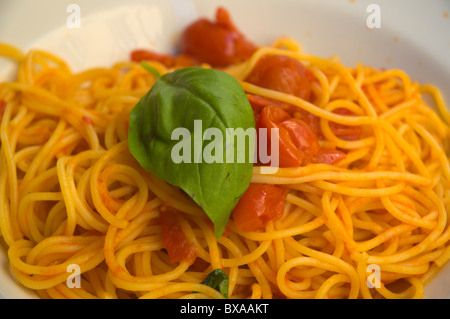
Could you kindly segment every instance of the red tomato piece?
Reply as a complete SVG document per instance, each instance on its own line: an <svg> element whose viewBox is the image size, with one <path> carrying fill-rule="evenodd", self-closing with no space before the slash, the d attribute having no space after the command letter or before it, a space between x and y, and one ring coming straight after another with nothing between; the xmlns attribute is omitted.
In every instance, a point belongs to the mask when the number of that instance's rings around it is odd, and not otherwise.
<svg viewBox="0 0 450 319"><path fill-rule="evenodd" d="M215 67L224 67L247 60L253 54L256 49L255 45L246 39L246 37L235 27L227 10L219 6L216 13L216 22L203 18L198 20L186 28L181 37L180 48L182 53L188 55L201 62L205 62Z"/></svg>
<svg viewBox="0 0 450 319"><path fill-rule="evenodd" d="M279 167L295 167L301 165L301 158L298 151L293 144L288 133L285 129L280 129L278 122L289 119L290 117L288 113L274 106L269 105L262 110L256 123L256 127L258 136L258 141L261 137L261 128L267 128L266 138L268 155L272 155L271 150L272 145L271 140L271 130L277 128L278 128L279 139L278 141L279 145L278 156Z"/></svg>
<svg viewBox="0 0 450 319"><path fill-rule="evenodd" d="M286 194L286 189L280 185L264 184L250 184L249 187L240 199L238 203L235 207L232 214L235 225L240 230L244 232L263 230L266 224L270 221L280 217L283 213Z"/></svg>
<svg viewBox="0 0 450 319"><path fill-rule="evenodd" d="M156 61L168 67L176 67L174 66L186 67L195 65L197 63L190 57L185 55L173 56L169 54L161 54L151 51L143 49L138 49L140 50L135 50L131 52L130 56L131 60L136 62L147 61Z"/></svg>
<svg viewBox="0 0 450 319"><path fill-rule="evenodd" d="M195 246L193 243L188 240L182 230L177 217L178 212L174 209L169 207L164 207L160 212L161 225L162 229L162 236L163 246L167 251L170 259L172 263L185 261L191 264L194 262L197 256Z"/></svg>
<svg viewBox="0 0 450 319"><path fill-rule="evenodd" d="M357 126L350 126L337 123L333 122L330 122L330 128L333 133L338 137L344 140L351 141L357 140L361 137L362 131L361 127ZM354 116L354 113L347 109L343 108L339 108L335 110L332 112L341 115L350 116Z"/></svg>
<svg viewBox="0 0 450 319"><path fill-rule="evenodd" d="M266 55L260 58L260 59L245 80L248 82L261 87L289 94L299 97L305 100L309 100L311 95L311 87L314 80L313 73L300 62L298 60L291 57L279 55Z"/></svg>
<svg viewBox="0 0 450 319"><path fill-rule="evenodd" d="M263 97L258 95L248 94L247 93L247 98L249 101L251 105L254 112L255 118L255 120L260 113L263 108L269 105L275 106L280 108L284 110L289 113L297 111L303 111L290 104L275 100Z"/></svg>
<svg viewBox="0 0 450 319"><path fill-rule="evenodd" d="M318 141L314 133L305 122L299 119L290 117L288 113L277 107L269 105L262 110L258 119L256 126L259 132L259 128L267 128L267 135L268 151L271 147L270 139L271 135L271 129L278 128L279 138L279 167L296 167L310 163L315 161L314 156L319 152L320 148Z"/></svg>
<svg viewBox="0 0 450 319"><path fill-rule="evenodd" d="M346 155L344 152L337 150L327 150L321 149L316 156L318 162L327 164L332 165L336 163L342 159L346 157Z"/></svg>
<svg viewBox="0 0 450 319"><path fill-rule="evenodd" d="M312 130L318 139L323 139L323 135L320 126L320 118L317 116L313 114L305 112L301 118L304 122L308 124L308 125Z"/></svg>
<svg viewBox="0 0 450 319"><path fill-rule="evenodd" d="M282 122L279 125L287 130L292 141L296 147L300 152L302 156L302 166L315 161L314 158L318 153L320 149L320 145L319 144L316 136L309 126L303 121L297 118L292 118Z"/></svg>

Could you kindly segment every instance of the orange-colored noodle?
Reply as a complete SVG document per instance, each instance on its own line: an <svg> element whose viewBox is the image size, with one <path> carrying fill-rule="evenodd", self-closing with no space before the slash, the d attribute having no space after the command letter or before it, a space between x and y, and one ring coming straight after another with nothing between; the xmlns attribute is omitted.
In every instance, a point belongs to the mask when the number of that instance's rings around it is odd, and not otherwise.
<svg viewBox="0 0 450 319"><path fill-rule="evenodd" d="M199 283L212 269L222 268L230 277L229 298L422 298L426 285L450 259L450 230L447 218L450 210L450 170L449 157L450 117L442 95L435 86L415 83L401 70L378 70L359 64L354 68L345 67L335 58L325 59L303 53L299 44L288 38L281 38L269 47L262 47L245 63L224 69L239 81L246 92L289 103L319 117L324 139L320 141L322 147L339 147L347 152L346 158L335 165L315 164L297 168L281 168L274 174L266 175L255 165L252 183L282 184L288 189L284 216L268 224L264 232L241 232L229 221L229 233L217 239L206 214L179 190L142 169L130 154L127 144L128 114L141 97L151 88L156 79L135 62L120 62L109 68L97 68L74 74L62 59L44 51L33 50L25 54L8 45L0 44L0 54L18 60L19 66L16 81L0 84L1 151L0 156L0 229L13 273L21 284L36 291L41 298L222 298L221 293ZM280 54L295 57L311 69L317 81L313 87L315 101L309 102L292 96L251 85L244 80L260 58L267 54ZM182 212L180 222L186 237L195 245L198 257L206 266L199 269L183 262L172 265L163 247L159 215L160 205L170 205ZM362 127L364 137L355 141L346 141L335 136L329 126L330 122ZM68 283L70 265L77 265L81 272L80 286L73 288ZM381 274L379 285L371 288L366 283L376 265ZM421 94L429 94L434 99L436 110L427 105ZM332 113L337 108L347 109L356 115L350 117ZM162 74L171 71L159 63L149 62Z"/></svg>

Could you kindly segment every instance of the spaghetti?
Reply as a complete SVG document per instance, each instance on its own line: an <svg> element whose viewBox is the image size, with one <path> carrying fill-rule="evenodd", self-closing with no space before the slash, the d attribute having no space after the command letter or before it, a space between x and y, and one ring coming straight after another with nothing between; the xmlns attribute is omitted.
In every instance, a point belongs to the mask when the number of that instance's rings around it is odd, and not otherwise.
<svg viewBox="0 0 450 319"><path fill-rule="evenodd" d="M141 168L129 152L127 142L129 112L154 83L156 78L135 62L120 62L109 68L94 68L74 75L63 60L47 52L32 49L27 55L7 45L0 46L0 54L16 58L20 64L16 82L0 83L1 136L0 173L0 226L13 273L21 284L36 291L41 298L224 298L219 292L200 283L213 269L222 269L229 277L229 298L421 298L426 284L433 278L450 258L450 230L447 218L450 210L450 176L449 151L450 117L441 94L434 86L417 84L400 70L378 70L359 64L354 68L344 67L336 58L325 59L303 53L299 44L288 38L281 38L271 46L259 48L247 61L223 69L237 78L247 93L288 104L317 117L323 137L319 140L321 148L338 148L346 152L345 158L335 164L313 163L299 167L279 168L276 174L264 175L259 166L254 166L252 183L277 184L288 190L283 215L267 224L264 231L242 232L230 218L225 235L217 239L207 216L185 194ZM266 55L290 56L305 64L314 73L313 102L284 93L263 88L245 81L259 60ZM183 261L172 263L163 245L160 211L167 206L176 209L180 228L195 250L197 256L194 262ZM331 127L337 124L361 128L361 139L348 140L337 137ZM81 283L75 289L66 285L71 264L79 266ZM422 99L423 94L431 95L437 107L436 112ZM172 70L155 61L149 63L162 74ZM369 283L373 269L379 269L380 279ZM336 109L351 111L352 116L337 114Z"/></svg>

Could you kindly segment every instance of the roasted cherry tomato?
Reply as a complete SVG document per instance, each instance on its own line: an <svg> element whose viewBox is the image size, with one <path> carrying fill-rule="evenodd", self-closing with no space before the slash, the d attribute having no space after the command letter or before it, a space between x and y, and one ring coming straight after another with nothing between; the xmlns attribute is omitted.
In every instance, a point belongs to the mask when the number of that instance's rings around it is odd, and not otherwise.
<svg viewBox="0 0 450 319"><path fill-rule="evenodd" d="M287 112L292 113L299 110L298 108L290 104L275 100L252 94L247 94L247 98L249 101L253 110L256 119L259 115L263 108L269 105L276 106L286 111Z"/></svg>
<svg viewBox="0 0 450 319"><path fill-rule="evenodd" d="M257 124L257 132L261 128L267 128L267 136L268 150L271 150L271 129L278 128L279 140L279 167L295 167L304 165L315 161L314 157L319 152L320 148L318 141L314 133L305 122L297 118L293 118L286 112L280 108L270 105L262 110L258 117Z"/></svg>
<svg viewBox="0 0 450 319"><path fill-rule="evenodd" d="M286 189L280 185L264 184L250 184L250 185L235 207L232 214L235 225L240 230L245 232L263 230L267 223L272 220L280 217L283 213L286 194Z"/></svg>
<svg viewBox="0 0 450 319"><path fill-rule="evenodd" d="M188 55L201 62L205 62L215 67L223 67L247 60L254 52L257 48L254 44L247 40L245 36L235 27L228 12L224 8L219 7L216 13L216 21L214 22L204 18L198 20L186 28L181 37L180 47L181 53Z"/></svg>
<svg viewBox="0 0 450 319"><path fill-rule="evenodd" d="M321 149L316 156L316 158L319 163L323 163L327 164L332 165L344 158L347 157L345 153L339 150L331 150Z"/></svg>
<svg viewBox="0 0 450 319"><path fill-rule="evenodd" d="M291 118L280 123L279 126L287 130L292 141L295 146L300 153L302 157L302 166L307 164L315 161L314 158L319 152L320 148L317 138L314 133L308 125L303 121L297 118Z"/></svg>
<svg viewBox="0 0 450 319"><path fill-rule="evenodd" d="M162 236L163 246L166 250L172 263L185 261L191 264L194 262L197 256L195 246L193 243L188 240L182 230L177 218L178 211L170 207L163 207L160 212L160 216L162 231Z"/></svg>
<svg viewBox="0 0 450 319"><path fill-rule="evenodd" d="M291 57L279 55L265 55L259 59L254 68L246 78L245 80L248 82L261 87L289 94L299 97L305 100L309 100L311 95L311 87L314 80L313 73L300 62L298 60Z"/></svg>

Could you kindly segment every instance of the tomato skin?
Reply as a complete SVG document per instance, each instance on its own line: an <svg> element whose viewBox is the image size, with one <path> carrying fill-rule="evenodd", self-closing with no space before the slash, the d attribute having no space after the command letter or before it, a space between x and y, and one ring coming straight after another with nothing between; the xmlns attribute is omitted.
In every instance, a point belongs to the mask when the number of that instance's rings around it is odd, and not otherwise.
<svg viewBox="0 0 450 319"><path fill-rule="evenodd" d="M343 140L352 141L357 140L361 137L362 131L361 127L357 126L349 126L333 122L330 122L330 128L333 133L338 137ZM332 112L341 115L350 116L354 116L354 113L347 109L343 108L338 108Z"/></svg>
<svg viewBox="0 0 450 319"><path fill-rule="evenodd" d="M342 159L346 157L346 155L344 152L337 150L327 150L321 149L316 156L316 158L319 163L323 163L327 164L332 165L336 163Z"/></svg>
<svg viewBox="0 0 450 319"><path fill-rule="evenodd" d="M288 56L276 55L266 55L260 58L260 59L245 80L248 82L258 86L296 96L305 100L309 100L311 95L311 87L314 80L313 73L298 60Z"/></svg>
<svg viewBox="0 0 450 319"><path fill-rule="evenodd" d="M286 189L280 185L264 184L250 184L250 185L235 207L232 214L234 222L237 228L244 232L263 230L267 223L272 220L280 217L283 213L286 194Z"/></svg>
<svg viewBox="0 0 450 319"><path fill-rule="evenodd" d="M291 118L291 119L281 122L280 125L287 130L291 139L293 143L300 152L302 156L302 166L315 161L315 156L319 153L320 147L319 143L316 136L309 126L303 121L297 118Z"/></svg>
<svg viewBox="0 0 450 319"><path fill-rule="evenodd" d="M130 55L131 60L135 62L140 62L145 60L152 61L156 61L161 63L167 66L172 64L173 62L173 57L170 55L166 54L160 54L149 50L141 49L136 49L138 50L133 50Z"/></svg>
<svg viewBox="0 0 450 319"><path fill-rule="evenodd" d="M264 97L258 95L250 94L246 94L249 101L251 105L256 119L264 108L269 105L276 106L280 108L289 113L295 112L300 110L296 107L290 104L275 100Z"/></svg>
<svg viewBox="0 0 450 319"><path fill-rule="evenodd" d="M135 62L148 61L155 61L159 62L167 67L176 67L174 66L184 67L193 66L197 64L195 60L188 56L184 55L173 56L169 54L161 54L148 50L142 49L138 49L131 52L130 56L131 60Z"/></svg>
<svg viewBox="0 0 450 319"><path fill-rule="evenodd" d="M195 245L186 238L177 219L178 212L174 209L170 207L163 207L160 212L161 225L162 229L162 236L163 246L167 251L171 262L174 263L185 261L191 264L194 262L197 256L196 252Z"/></svg>
<svg viewBox="0 0 450 319"><path fill-rule="evenodd" d="M207 63L214 67L225 67L229 65L245 61L253 54L256 49L255 45L246 39L244 35L235 27L228 12L223 7L218 7L216 14L216 21L214 22L203 18L198 20L186 28L181 37L180 48L182 53L188 55L201 62Z"/></svg>
<svg viewBox="0 0 450 319"><path fill-rule="evenodd" d="M318 141L314 133L305 122L297 118L293 118L286 112L280 108L275 106L269 105L262 110L258 117L256 126L259 132L259 128L267 128L267 136L268 150L271 146L270 140L271 134L271 129L278 128L279 138L279 167L298 167L315 161L314 157L318 152L320 148Z"/></svg>
<svg viewBox="0 0 450 319"><path fill-rule="evenodd" d="M289 114L281 109L271 105L269 105L262 110L257 119L256 126L258 137L258 141L261 137L261 128L266 128L267 130L266 136L268 155L272 155L270 152L272 146L271 143L271 130L278 127L279 141L279 167L291 167L300 166L301 162L300 155L291 141L288 132L277 125L277 122L289 119Z"/></svg>

